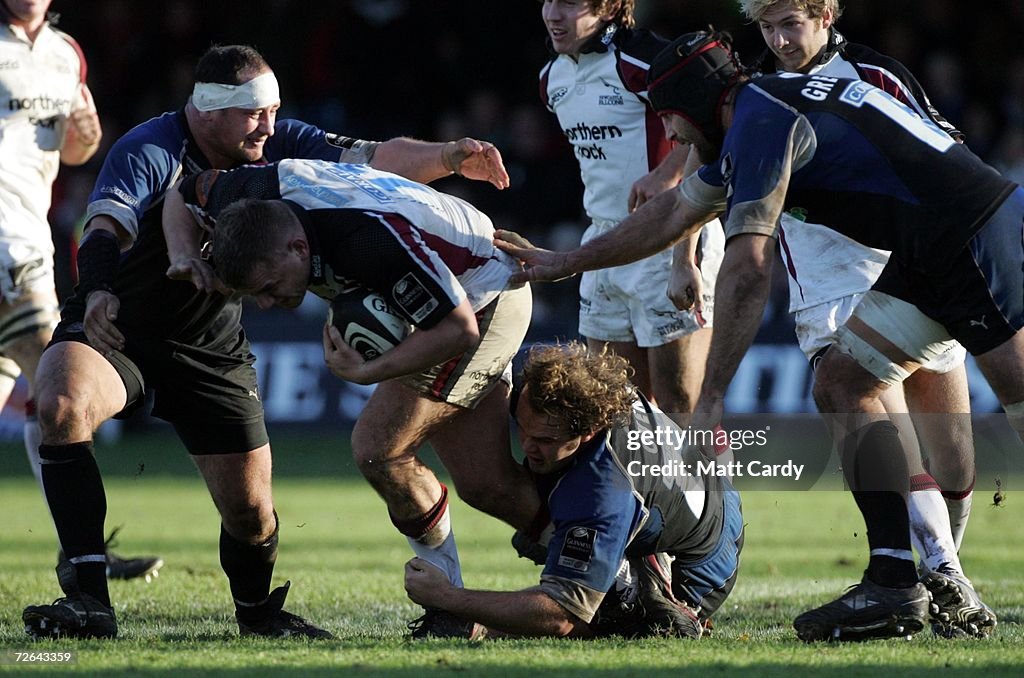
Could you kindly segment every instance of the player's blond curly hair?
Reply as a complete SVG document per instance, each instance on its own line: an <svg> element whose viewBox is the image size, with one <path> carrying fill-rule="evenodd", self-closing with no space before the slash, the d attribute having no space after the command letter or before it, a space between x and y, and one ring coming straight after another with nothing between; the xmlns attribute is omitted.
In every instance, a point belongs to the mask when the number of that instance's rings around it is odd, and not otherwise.
<svg viewBox="0 0 1024 678"><path fill-rule="evenodd" d="M526 396L533 409L566 422L575 437L625 423L637 392L630 380L633 371L627 360L606 349L599 353L591 353L583 343L575 342L536 347L529 351L522 373Z"/></svg>
<svg viewBox="0 0 1024 678"><path fill-rule="evenodd" d="M739 7L744 16L752 21L758 21L765 12L772 10L783 3L789 3L795 11L805 10L810 18L821 18L827 9L831 10L834 24L843 12L838 0L738 0Z"/></svg>
<svg viewBox="0 0 1024 678"><path fill-rule="evenodd" d="M623 27L630 28L635 27L634 9L635 11L635 0L587 0L587 3L595 15L611 14L613 16L612 21ZM546 0L538 0L542 4Z"/></svg>

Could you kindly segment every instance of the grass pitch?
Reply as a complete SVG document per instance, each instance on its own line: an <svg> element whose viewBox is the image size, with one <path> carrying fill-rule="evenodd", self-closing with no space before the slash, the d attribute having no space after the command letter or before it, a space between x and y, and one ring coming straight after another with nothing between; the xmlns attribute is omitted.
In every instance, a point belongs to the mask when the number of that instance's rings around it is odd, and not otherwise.
<svg viewBox="0 0 1024 678"><path fill-rule="evenodd" d="M0 494L0 672L64 673L179 674L184 669L205 675L360 673L415 676L453 672L465 675L534 675L539 671L565 675L676 675L683 673L754 676L817 672L851 675L933 675L938 670L957 674L1020 675L1024 666L1024 587L1020 571L1024 526L1013 493L1003 507L991 507L979 491L962 554L965 570L1000 617L999 627L989 640L941 640L924 631L912 639L841 645L804 645L789 627L794 615L829 600L858 579L867 557L863 526L850 497L842 492L745 492L747 539L738 587L717 617L713 636L696 642L658 640L577 642L552 640L408 642L404 623L419 614L402 589L402 565L412 554L390 525L381 502L351 471L343 438L302 439L277 437L275 497L281 519L281 547L274 584L293 581L287 608L329 628L340 640L314 643L239 639L231 614L230 595L217 558L218 519L207 493L176 444L158 440L133 440L100 457L107 476L108 525L124 524L120 553L159 553L167 563L154 583L112 582L111 591L122 628L118 640L32 643L23 633L20 615L24 605L47 602L60 595L53 572L55 545L48 516L16 444L3 447ZM539 569L516 557L509 544L510 529L456 502L452 515L468 587L511 590L536 584ZM14 653L28 650L77 653L76 664L58 666L12 664Z"/></svg>

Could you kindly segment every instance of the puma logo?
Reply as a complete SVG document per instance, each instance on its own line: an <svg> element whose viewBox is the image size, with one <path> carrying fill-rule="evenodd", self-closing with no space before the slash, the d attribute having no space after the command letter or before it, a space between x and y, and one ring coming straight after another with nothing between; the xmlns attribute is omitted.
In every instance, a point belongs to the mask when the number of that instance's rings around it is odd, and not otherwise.
<svg viewBox="0 0 1024 678"><path fill-rule="evenodd" d="M989 329L985 321L985 314L978 320L969 320L969 326L973 327L977 326L987 330Z"/></svg>

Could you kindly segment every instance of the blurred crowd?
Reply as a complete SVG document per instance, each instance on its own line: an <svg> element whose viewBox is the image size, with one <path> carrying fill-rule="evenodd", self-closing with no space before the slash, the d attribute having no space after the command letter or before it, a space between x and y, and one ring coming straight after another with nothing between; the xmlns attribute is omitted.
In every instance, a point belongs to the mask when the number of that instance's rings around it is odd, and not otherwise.
<svg viewBox="0 0 1024 678"><path fill-rule="evenodd" d="M133 0L56 0L52 8L62 15L58 25L79 40L89 63L88 79L103 121L105 148L134 125L164 111L180 108L189 96L196 58L212 43L248 43L261 50L278 75L282 89L282 117L296 117L344 135L381 140L399 135L438 140L471 136L495 142L502 151L513 183L506 192L452 178L439 183L438 188L464 196L490 215L497 226L517 230L550 247L567 248L576 244L584 226L581 179L569 146L539 98L537 74L548 58L538 0L492 3L473 0L205 0L166 0L156 3ZM838 27L850 40L865 43L904 62L917 75L942 115L966 132L968 146L1008 176L1024 183L1024 1L992 0L967 6L956 0L848 0ZM752 61L764 48L757 27L744 22L731 0L636 0L638 23L669 38L711 24L732 33L743 60ZM63 169L57 181L51 218L58 247L59 291L66 295L71 286L68 252L106 148L86 167ZM569 282L540 289L534 335L574 336L577 298ZM784 274L780 268L761 340L790 341Z"/></svg>

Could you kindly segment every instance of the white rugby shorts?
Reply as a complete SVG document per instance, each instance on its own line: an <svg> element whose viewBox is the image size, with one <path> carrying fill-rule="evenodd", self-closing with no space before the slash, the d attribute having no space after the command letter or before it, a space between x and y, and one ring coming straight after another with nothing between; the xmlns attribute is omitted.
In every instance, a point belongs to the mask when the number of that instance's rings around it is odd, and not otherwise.
<svg viewBox="0 0 1024 678"><path fill-rule="evenodd" d="M672 248L631 264L583 273L580 284L580 303L579 332L583 337L608 342L629 342L645 348L661 346L705 327L712 328L715 283L724 255L725 238L720 222L716 220L707 224L702 231L698 252L703 284L703 312L699 315L692 311L679 311L667 296L672 260ZM588 228L582 239L583 244L613 228L616 224L595 224Z"/></svg>

